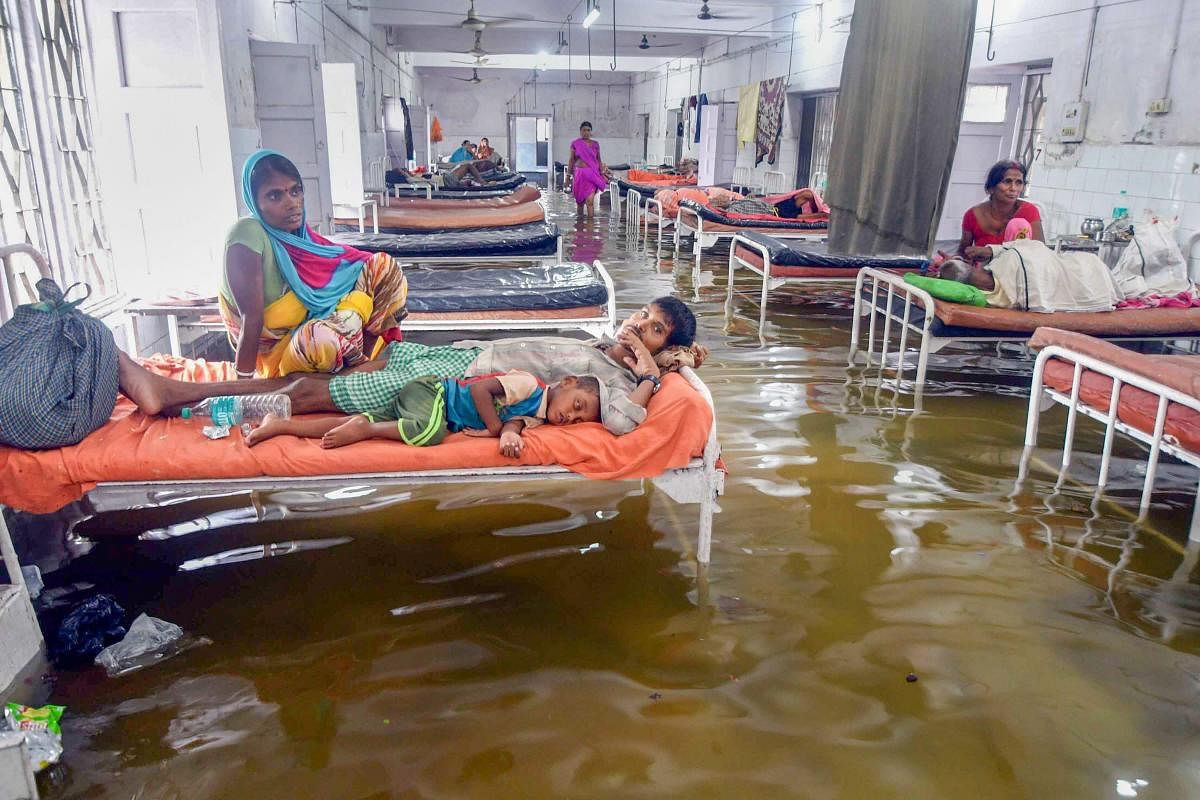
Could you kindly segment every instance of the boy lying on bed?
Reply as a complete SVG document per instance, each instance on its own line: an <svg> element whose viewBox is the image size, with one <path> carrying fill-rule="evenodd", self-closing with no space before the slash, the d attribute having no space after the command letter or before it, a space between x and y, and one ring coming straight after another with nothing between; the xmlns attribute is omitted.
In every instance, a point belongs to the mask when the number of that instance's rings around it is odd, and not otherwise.
<svg viewBox="0 0 1200 800"><path fill-rule="evenodd" d="M374 411L343 417L311 419L269 417L245 438L251 446L272 437L285 434L311 438L321 437L323 448L339 447L369 438L393 439L414 446L438 445L449 432L464 431L476 435L499 437L499 451L507 457L519 457L523 448L522 429L542 424L563 425L601 420L601 385L595 376L567 376L548 386L527 372L515 370L505 374L458 379L424 375L409 382L398 391L389 405Z"/></svg>
<svg viewBox="0 0 1200 800"><path fill-rule="evenodd" d="M443 378L486 376L521 369L551 381L573 374L595 375L606 389L600 421L613 433L620 436L635 429L646 418L647 407L664 373L679 364L700 367L709 350L695 342L696 320L690 309L676 297L662 296L634 311L623 323L615 338L586 341L542 336L480 341L460 341L448 346L430 347L410 342L391 342L382 358L332 378L312 376L197 383L173 380L150 373L122 352L119 360L121 389L144 413L178 415L178 409L210 396L280 392L289 395L294 415L321 412L363 413L387 405L401 388L416 377L433 374Z"/></svg>

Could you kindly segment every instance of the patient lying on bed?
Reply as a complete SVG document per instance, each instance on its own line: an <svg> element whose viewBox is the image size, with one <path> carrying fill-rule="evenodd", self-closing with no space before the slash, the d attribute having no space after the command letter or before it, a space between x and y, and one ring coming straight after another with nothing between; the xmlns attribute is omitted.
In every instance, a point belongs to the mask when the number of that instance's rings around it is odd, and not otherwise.
<svg viewBox="0 0 1200 800"><path fill-rule="evenodd" d="M1039 312L1072 311L1109 311L1128 296L1117 283L1107 265L1095 255L1082 252L1058 253L1034 238L983 247L989 253L973 265L957 258L948 259L939 269L939 277L973 285L984 292L989 306Z"/></svg>
<svg viewBox="0 0 1200 800"><path fill-rule="evenodd" d="M601 385L595 376L566 376L548 387L528 372L515 370L504 374L469 378L445 379L430 375L412 380L397 392L392 404L382 409L346 417L312 419L267 417L262 425L245 438L251 446L272 437L284 434L310 438L320 437L324 448L339 447L369 438L393 439L414 446L437 445L450 432L460 431L499 438L500 453L511 458L519 457L524 445L521 435L523 429L541 424L562 425L601 420Z"/></svg>

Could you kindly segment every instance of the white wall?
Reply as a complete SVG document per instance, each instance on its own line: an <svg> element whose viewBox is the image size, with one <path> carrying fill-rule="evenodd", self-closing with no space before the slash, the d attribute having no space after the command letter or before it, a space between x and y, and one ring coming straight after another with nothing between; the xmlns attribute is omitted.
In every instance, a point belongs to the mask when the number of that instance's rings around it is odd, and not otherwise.
<svg viewBox="0 0 1200 800"><path fill-rule="evenodd" d="M1109 214L1125 188L1131 213L1138 215L1145 209L1180 218L1179 241L1190 253L1194 277L1200 274L1200 100L1190 82L1200 69L1200 3L1195 0L1139 0L1115 6L1105 0L1099 13L1089 76L1082 96L1092 104L1085 141L1078 145L1051 144L1032 167L1032 197L1042 208L1048 236L1076 233L1083 216ZM717 40L705 50L703 73L677 60L635 78L631 112L651 114L651 162L672 154L674 132L668 130L668 108L678 108L680 99L704 90L711 100L736 101L738 86L768 78L789 74L789 93L814 92L838 87L849 27L836 21L852 11L853 0L829 0L823 8L824 25L818 39L815 9L798 12L794 41L784 27L770 43L726 56L724 40ZM1087 0L1007 0L996 5L996 26L991 44L996 60L987 61L990 3L980 3L971 70L1053 61L1046 87L1048 98L1047 130L1058 130L1063 104L1078 97L1087 53L1092 3ZM796 114L787 108L777 169L794 176L797 153ZM1156 118L1145 113L1150 100L1168 94L1165 84L1172 35L1177 28L1180 35L1169 93L1173 103L1171 113ZM741 152L738 165L752 164L751 153ZM1182 1L1181 24L1174 24ZM980 164L980 179L988 167Z"/></svg>
<svg viewBox="0 0 1200 800"><path fill-rule="evenodd" d="M249 38L316 45L319 62L354 64L356 78L363 159L364 182L366 162L385 155L384 137L381 128L383 96L402 97L412 106L421 102L421 87L409 54L388 50L384 28L370 24L368 11L345 0L326 0L325 4L303 3L280 3L273 0L218 0L222 35L221 51L226 81L226 96L230 130L235 191L243 162L259 145L260 138L255 113L255 97L249 47Z"/></svg>
<svg viewBox="0 0 1200 800"><path fill-rule="evenodd" d="M600 144L605 163L621 163L641 157L641 139L633 134L637 121L628 110L630 90L628 83L609 86L574 82L569 88L562 74L551 72L538 81L536 104L531 88L525 90L526 105L513 108L514 112L554 116L553 159L565 162L570 142L578 136L578 124L585 120L593 122L593 134ZM496 150L508 159L507 104L529 77L529 73L500 70L484 70L480 73L487 81L478 85L469 84L435 71L421 70L421 84L442 126L445 139L434 148L441 155L449 155L465 138L477 143L484 136Z"/></svg>

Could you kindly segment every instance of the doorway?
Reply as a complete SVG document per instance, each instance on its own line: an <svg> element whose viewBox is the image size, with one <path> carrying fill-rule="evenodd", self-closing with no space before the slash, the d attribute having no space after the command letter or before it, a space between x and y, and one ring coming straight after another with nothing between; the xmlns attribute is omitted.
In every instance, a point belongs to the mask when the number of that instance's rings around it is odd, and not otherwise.
<svg viewBox="0 0 1200 800"><path fill-rule="evenodd" d="M837 97L837 93L823 93L803 96L800 103L799 140L796 186L811 188L824 194L828 185L829 160L831 151Z"/></svg>
<svg viewBox="0 0 1200 800"><path fill-rule="evenodd" d="M321 66L325 117L329 155L330 194L333 205L357 208L364 194L363 161L360 133L358 95L354 63L323 63Z"/></svg>
<svg viewBox="0 0 1200 800"><path fill-rule="evenodd" d="M531 115L509 114L509 162L517 173L532 173L544 176L549 173L553 126L551 117L544 115Z"/></svg>
<svg viewBox="0 0 1200 800"><path fill-rule="evenodd" d="M938 241L959 240L961 233L961 221L965 210L984 200L983 185L989 168L999 159L1012 156L1017 126L1021 85L1025 67L1017 67L970 74L952 169L936 235Z"/></svg>
<svg viewBox="0 0 1200 800"><path fill-rule="evenodd" d="M684 139L683 110L673 110L671 112L675 137L675 142L673 150L674 155L671 164L676 166L683 159Z"/></svg>
<svg viewBox="0 0 1200 800"><path fill-rule="evenodd" d="M639 124L641 131L642 146L641 151L641 160L642 164L648 163L648 151L650 124L650 115L648 114L639 114Z"/></svg>

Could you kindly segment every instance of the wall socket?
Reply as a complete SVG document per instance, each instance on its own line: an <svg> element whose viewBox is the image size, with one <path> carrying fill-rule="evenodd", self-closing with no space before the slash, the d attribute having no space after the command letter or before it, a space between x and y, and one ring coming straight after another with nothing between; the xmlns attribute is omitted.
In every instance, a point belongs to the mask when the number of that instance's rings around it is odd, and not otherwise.
<svg viewBox="0 0 1200 800"><path fill-rule="evenodd" d="M1151 101L1148 107L1147 113L1154 115L1168 114L1171 110L1172 102L1169 97L1163 97Z"/></svg>

